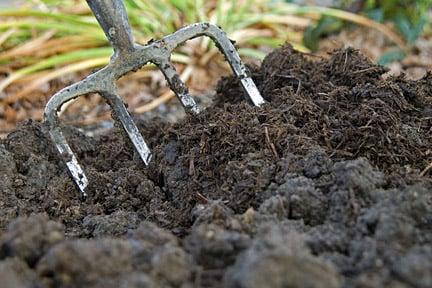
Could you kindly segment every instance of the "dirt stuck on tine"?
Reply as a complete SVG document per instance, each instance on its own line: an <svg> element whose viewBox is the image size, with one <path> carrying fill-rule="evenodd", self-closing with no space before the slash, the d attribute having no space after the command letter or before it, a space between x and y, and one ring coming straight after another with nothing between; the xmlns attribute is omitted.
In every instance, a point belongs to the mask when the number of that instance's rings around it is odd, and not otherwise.
<svg viewBox="0 0 432 288"><path fill-rule="evenodd" d="M23 124L0 143L0 278L2 287L226 287L241 288L264 287L432 287L432 169L427 169L432 162L432 75L413 81L384 75L386 70L372 63L353 49L337 50L324 60L299 53L287 45L269 54L260 67L251 68L253 77L267 102L261 109L244 102L240 84L233 77L220 80L214 104L198 115L169 125L160 120L138 125L154 154L150 168L145 168L119 126L99 138L90 138L70 126L64 128L65 133L90 179L87 202L81 202L75 187L47 135L47 129L42 124L30 121Z"/></svg>

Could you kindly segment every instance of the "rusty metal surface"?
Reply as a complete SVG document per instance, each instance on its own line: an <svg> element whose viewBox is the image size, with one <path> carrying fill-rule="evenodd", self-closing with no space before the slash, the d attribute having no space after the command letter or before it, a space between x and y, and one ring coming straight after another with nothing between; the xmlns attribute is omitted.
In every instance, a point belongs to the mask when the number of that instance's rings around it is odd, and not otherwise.
<svg viewBox="0 0 432 288"><path fill-rule="evenodd" d="M81 81L65 88L58 92L50 99L45 108L44 118L49 127L50 135L80 192L82 199L87 197L86 188L89 182L75 155L66 140L60 128L57 113L64 103L80 96L91 93L98 93L105 99L114 112L116 117L121 123L127 134L144 163L148 165L151 159L151 151L132 120L122 100L116 91L115 81L130 71L136 71L148 63L154 63L164 75L171 89L180 101L187 113L195 114L200 112L194 100L189 94L186 86L176 72L174 66L170 61L171 54L177 46L190 39L202 36L211 37L230 65L233 72L239 79L250 101L256 106L260 106L264 101L245 67L242 63L234 46L221 29L214 25L206 23L193 24L180 29L172 34L143 46L133 42L131 30L129 25L125 8L121 0L86 0L105 33L114 50L109 64L100 70L90 75Z"/></svg>

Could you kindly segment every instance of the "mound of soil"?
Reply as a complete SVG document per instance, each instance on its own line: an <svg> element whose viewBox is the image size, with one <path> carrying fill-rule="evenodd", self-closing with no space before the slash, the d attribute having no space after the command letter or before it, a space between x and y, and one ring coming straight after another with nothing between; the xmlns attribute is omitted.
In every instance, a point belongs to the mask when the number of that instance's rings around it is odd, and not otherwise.
<svg viewBox="0 0 432 288"><path fill-rule="evenodd" d="M236 78L227 78L220 80L214 104L196 117L189 117L174 124L159 121L138 124L154 153L152 164L146 169L118 126L106 135L91 139L72 127L65 127L67 137L90 179L89 198L83 203L48 137L45 125L28 121L0 143L0 277L3 287L280 287L432 287L432 169L428 168L432 160L432 74L418 81L409 81L402 77L384 77L385 69L372 63L353 49L335 51L328 59L318 59L296 52L288 45L268 54L261 67L252 68L254 79L268 103L261 108L253 107L243 100L243 93Z"/></svg>

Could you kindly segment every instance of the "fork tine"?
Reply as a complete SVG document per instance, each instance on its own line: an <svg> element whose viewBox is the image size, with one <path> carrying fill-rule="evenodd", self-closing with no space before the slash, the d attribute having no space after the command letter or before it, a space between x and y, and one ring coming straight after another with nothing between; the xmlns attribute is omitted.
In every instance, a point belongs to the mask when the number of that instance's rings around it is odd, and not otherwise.
<svg viewBox="0 0 432 288"><path fill-rule="evenodd" d="M66 165L80 193L80 199L85 200L88 196L86 189L89 182L86 176L84 171L80 165L75 155L67 142L67 141L59 127L54 127L56 128L50 130L50 136L52 140L55 144L58 151Z"/></svg>
<svg viewBox="0 0 432 288"><path fill-rule="evenodd" d="M164 38L165 47L169 50L170 54L177 46L186 41L201 36L209 36L224 55L231 68L238 79L240 79L242 86L246 93L246 94L255 106L260 106L265 103L265 102L255 84L249 74L250 74L247 68L242 63L239 55L236 49L224 32L218 27L212 24L206 23L197 23L185 27Z"/></svg>
<svg viewBox="0 0 432 288"><path fill-rule="evenodd" d="M122 100L115 92L115 87L105 83L105 90L98 91L98 86L91 84L99 79L94 78L90 81L86 79L63 89L52 97L45 107L45 121L48 125L50 137L59 152L62 159L65 163L74 181L80 192L81 198L85 199L88 195L86 191L89 181L78 161L76 156L67 142L59 124L57 112L65 102L89 93L99 93L108 103L114 112L118 120L119 120L145 165L148 165L151 159L151 152L136 126L130 116Z"/></svg>
<svg viewBox="0 0 432 288"><path fill-rule="evenodd" d="M171 62L167 61L163 61L156 64L161 71L164 75L171 89L176 95L179 100L187 113L197 114L200 112L198 107L194 99L190 95L187 87L178 75L174 66Z"/></svg>
<svg viewBox="0 0 432 288"><path fill-rule="evenodd" d="M63 89L54 95L48 102L45 108L44 115L45 122L48 126L50 136L52 141L55 145L62 159L65 163L80 193L81 198L83 199L87 198L86 188L88 184L88 180L84 172L61 130L58 119L57 113L64 103L80 96L91 92L94 88L91 82L84 80Z"/></svg>
<svg viewBox="0 0 432 288"><path fill-rule="evenodd" d="M102 97L108 100L109 103L117 118L118 118L140 157L146 166L148 166L152 157L151 152L145 141L133 121L120 97L116 93L104 91L105 92L101 92Z"/></svg>

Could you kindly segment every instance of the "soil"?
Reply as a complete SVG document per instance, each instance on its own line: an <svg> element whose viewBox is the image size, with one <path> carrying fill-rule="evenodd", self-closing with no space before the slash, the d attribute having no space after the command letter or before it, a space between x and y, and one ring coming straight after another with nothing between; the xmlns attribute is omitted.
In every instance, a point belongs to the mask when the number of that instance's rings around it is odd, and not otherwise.
<svg viewBox="0 0 432 288"><path fill-rule="evenodd" d="M89 197L84 203L79 200L78 193L47 135L46 126L29 120L0 143L0 277L3 287L344 287L432 287L432 169L428 168L432 161L432 74L415 81L399 77L383 77L386 71L352 49L338 50L325 59L301 54L286 45L268 55L260 67L251 67L254 79L268 103L259 109L245 102L238 81L233 78L224 78L219 83L214 104L196 117L188 117L173 124L158 120L148 123L137 123L155 155L149 168L144 167L119 127L102 136L91 138L71 127L64 128L71 145L90 178Z"/></svg>

